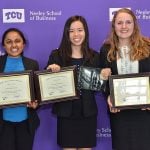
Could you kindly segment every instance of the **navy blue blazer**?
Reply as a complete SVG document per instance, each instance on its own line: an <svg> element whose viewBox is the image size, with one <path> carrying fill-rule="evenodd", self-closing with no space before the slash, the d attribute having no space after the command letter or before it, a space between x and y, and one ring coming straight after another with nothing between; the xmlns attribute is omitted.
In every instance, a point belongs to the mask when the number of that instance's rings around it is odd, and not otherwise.
<svg viewBox="0 0 150 150"><path fill-rule="evenodd" d="M89 90L82 90L82 94L83 110L83 115L87 117L88 116L90 116L97 115L98 111L96 102L94 92ZM64 117L68 117L71 116L72 112L72 101L67 101L63 102L54 103L52 112L58 116ZM61 57L58 49L54 50L53 50L49 57L48 63L47 66L51 64L57 64L62 67L70 66L71 64L64 62L62 57ZM98 53L94 51L93 56L94 54L92 63L91 64L89 60L84 59L83 64L83 66L94 67L99 67L99 55Z"/></svg>
<svg viewBox="0 0 150 150"><path fill-rule="evenodd" d="M104 68L107 67L111 68L112 74L113 75L118 74L117 65L117 61L114 61L110 62L107 60L107 56L110 46L105 44L104 44L101 49L100 52L100 66ZM150 72L150 57L143 59L139 61L139 73L146 72Z"/></svg>
<svg viewBox="0 0 150 150"><path fill-rule="evenodd" d="M107 68L111 68L112 74L112 75L116 75L118 74L117 65L117 61L115 60L111 62L110 63L107 59L107 55L110 48L110 45L106 44L105 44L101 47L100 52L100 67L104 68L109 67ZM139 61L139 73L146 72L150 72L150 57L148 57ZM107 95L109 92L110 91L107 91Z"/></svg>

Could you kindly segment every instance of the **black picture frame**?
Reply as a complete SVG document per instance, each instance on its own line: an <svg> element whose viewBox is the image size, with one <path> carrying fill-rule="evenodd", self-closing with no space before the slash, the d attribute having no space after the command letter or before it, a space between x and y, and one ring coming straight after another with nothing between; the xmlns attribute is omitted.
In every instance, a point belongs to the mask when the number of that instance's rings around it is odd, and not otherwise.
<svg viewBox="0 0 150 150"><path fill-rule="evenodd" d="M74 66L68 66L70 67L66 67L62 68L59 72L52 72L49 70L38 71L34 72L35 85L36 93L36 99L38 99L39 100L41 105L44 104L50 103L59 102L70 100L78 99L79 98L79 94L77 88L77 80L76 67Z"/></svg>
<svg viewBox="0 0 150 150"><path fill-rule="evenodd" d="M150 72L145 72L147 73L138 73L122 75L113 75L109 77L110 96L112 103L112 104L114 108L125 109L130 109L143 108L150 107Z"/></svg>
<svg viewBox="0 0 150 150"><path fill-rule="evenodd" d="M34 90L33 76L33 72L31 70L27 70L27 71L14 72L10 73L0 73L0 108L7 107L12 107L18 105L27 105L27 104L35 99Z"/></svg>

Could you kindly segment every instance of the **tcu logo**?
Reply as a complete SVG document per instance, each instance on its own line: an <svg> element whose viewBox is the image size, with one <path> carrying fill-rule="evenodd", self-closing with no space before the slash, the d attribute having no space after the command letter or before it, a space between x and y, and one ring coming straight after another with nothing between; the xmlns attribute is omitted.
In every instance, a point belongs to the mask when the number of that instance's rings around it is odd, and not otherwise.
<svg viewBox="0 0 150 150"><path fill-rule="evenodd" d="M122 8L109 8L109 21L112 21L113 17L116 12L117 11ZM127 8L130 9L132 8Z"/></svg>
<svg viewBox="0 0 150 150"><path fill-rule="evenodd" d="M21 23L25 22L25 20L24 9L3 9L3 23Z"/></svg>

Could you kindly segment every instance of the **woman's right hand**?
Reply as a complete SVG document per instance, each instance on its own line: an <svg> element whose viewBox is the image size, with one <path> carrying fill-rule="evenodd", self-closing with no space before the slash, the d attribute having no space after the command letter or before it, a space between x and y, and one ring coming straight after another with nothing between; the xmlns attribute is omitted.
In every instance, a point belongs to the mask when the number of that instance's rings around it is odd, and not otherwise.
<svg viewBox="0 0 150 150"><path fill-rule="evenodd" d="M47 69L47 70L51 70L53 72L59 72L61 67L58 65L56 64L52 64L48 66Z"/></svg>
<svg viewBox="0 0 150 150"><path fill-rule="evenodd" d="M114 108L113 109L112 104L110 96L108 96L107 101L109 108L111 113L115 113L120 112L120 109Z"/></svg>
<svg viewBox="0 0 150 150"><path fill-rule="evenodd" d="M108 80L108 79L111 74L111 69L109 68L103 68L100 73L100 79L104 80Z"/></svg>

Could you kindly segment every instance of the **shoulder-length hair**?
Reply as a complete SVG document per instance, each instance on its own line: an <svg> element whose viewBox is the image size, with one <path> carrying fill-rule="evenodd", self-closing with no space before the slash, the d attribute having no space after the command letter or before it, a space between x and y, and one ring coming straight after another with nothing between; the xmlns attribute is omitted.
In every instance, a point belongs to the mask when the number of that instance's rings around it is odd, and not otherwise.
<svg viewBox="0 0 150 150"><path fill-rule="evenodd" d="M132 34L130 38L130 42L131 50L130 56L131 60L140 60L146 58L150 56L150 39L147 38L141 35L139 27L137 21L136 17L133 12L129 9L125 8L121 8L123 9L120 9L115 13L112 21L111 30L109 37L107 42L110 44L110 49L108 53L108 57L107 57L109 61L116 60L116 54L119 50L119 40L117 35L115 31L115 25L116 17L121 13L126 13L132 16L134 24L134 29Z"/></svg>

